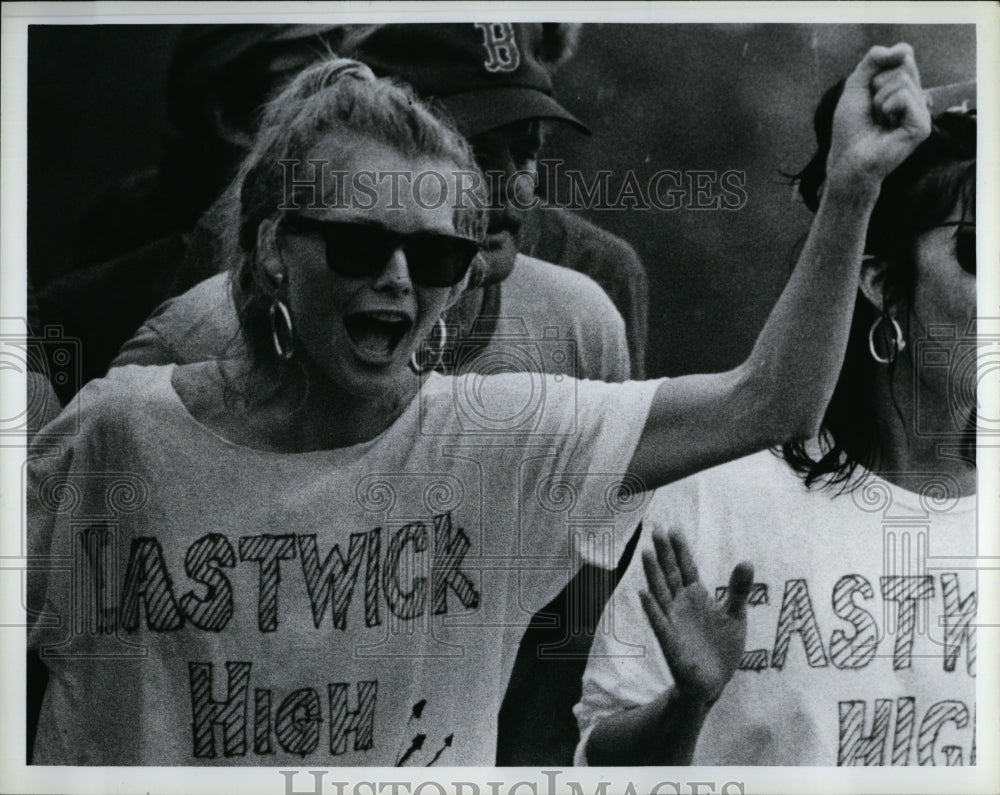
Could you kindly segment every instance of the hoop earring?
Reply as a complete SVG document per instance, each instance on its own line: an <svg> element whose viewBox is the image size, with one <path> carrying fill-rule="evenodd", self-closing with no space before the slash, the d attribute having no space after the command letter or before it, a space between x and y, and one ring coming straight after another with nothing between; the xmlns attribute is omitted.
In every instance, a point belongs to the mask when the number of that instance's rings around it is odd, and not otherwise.
<svg viewBox="0 0 1000 795"><path fill-rule="evenodd" d="M886 314L881 314L874 322L870 328L868 337L870 354L875 361L881 364L888 364L893 361L898 353L906 348L906 342L900 326L893 316ZM875 344L875 332L881 322L887 317L891 324L893 332L892 348L888 357L883 357L877 352Z"/></svg>
<svg viewBox="0 0 1000 795"><path fill-rule="evenodd" d="M292 321L287 305L279 298L275 298L269 309L269 313L272 341L278 358L283 361L287 361L292 358L294 351L294 342Z"/></svg>
<svg viewBox="0 0 1000 795"><path fill-rule="evenodd" d="M434 359L433 364L428 365L427 357L422 357L424 360L418 359L418 351L413 352L409 360L409 366L415 375L419 375L425 372L434 370L442 363L447 342L447 328L442 317L439 316L436 322L437 334L440 340L437 350L434 353Z"/></svg>

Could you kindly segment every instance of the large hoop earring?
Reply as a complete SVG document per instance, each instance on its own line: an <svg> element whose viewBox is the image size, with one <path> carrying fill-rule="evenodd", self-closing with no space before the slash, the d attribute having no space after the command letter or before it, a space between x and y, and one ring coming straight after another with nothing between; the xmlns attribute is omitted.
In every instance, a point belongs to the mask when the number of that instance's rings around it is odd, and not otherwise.
<svg viewBox="0 0 1000 795"><path fill-rule="evenodd" d="M287 361L292 358L294 351L294 342L292 321L287 305L279 298L275 298L270 307L269 312L272 340L278 358L283 361Z"/></svg>
<svg viewBox="0 0 1000 795"><path fill-rule="evenodd" d="M447 327L442 317L439 316L436 322L437 335L440 341L436 350L433 356L433 363L429 364L429 356L424 356L418 357L419 351L414 351L409 360L409 368L417 375L434 370L442 363L447 343Z"/></svg>
<svg viewBox="0 0 1000 795"><path fill-rule="evenodd" d="M906 342L901 328L895 318L890 315L883 313L874 322L870 328L868 338L870 354L875 361L881 364L888 364L894 361L897 354L906 348ZM881 322L887 318L891 324L893 335L891 351L887 357L881 356L878 352L875 345L875 333Z"/></svg>

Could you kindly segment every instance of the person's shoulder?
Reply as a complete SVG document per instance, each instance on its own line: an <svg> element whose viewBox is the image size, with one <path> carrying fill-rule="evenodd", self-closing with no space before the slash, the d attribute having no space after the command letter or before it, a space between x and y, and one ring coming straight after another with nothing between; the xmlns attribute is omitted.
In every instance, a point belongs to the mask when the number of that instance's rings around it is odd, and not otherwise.
<svg viewBox="0 0 1000 795"><path fill-rule="evenodd" d="M770 450L764 450L696 473L674 483L658 489L653 499L653 506L668 505L682 494L705 494L715 503L747 504L763 499L778 499L779 495L804 493L806 489L801 480L779 455Z"/></svg>
<svg viewBox="0 0 1000 795"><path fill-rule="evenodd" d="M226 271L216 274L204 280L167 302L175 308L189 309L212 308L232 302L230 272Z"/></svg>
<svg viewBox="0 0 1000 795"><path fill-rule="evenodd" d="M586 250L593 256L628 264L634 263L641 266L640 259L633 246L617 235L593 223L581 215L564 208L549 208L541 211L545 223L551 223L561 227L570 246L579 251Z"/></svg>
<svg viewBox="0 0 1000 795"><path fill-rule="evenodd" d="M571 342L576 350L559 366L542 365L543 371L570 373L580 378L622 382L628 378L629 368L625 326L623 318L607 293L590 277L564 267L523 255L519 255L512 273L501 285L501 314L507 317L521 317L532 340L544 340Z"/></svg>
<svg viewBox="0 0 1000 795"><path fill-rule="evenodd" d="M161 400L172 393L171 379L175 366L171 365L148 367L137 365L126 365L109 372L105 377L89 382L85 389L90 389L104 400L125 401L134 405L147 405L151 402Z"/></svg>
<svg viewBox="0 0 1000 795"><path fill-rule="evenodd" d="M509 293L515 291L527 291L536 298L551 301L552 311L569 310L575 315L590 311L609 310L617 315L617 311L607 294L594 279L580 272L523 254L518 254L515 267L503 284L503 290Z"/></svg>
<svg viewBox="0 0 1000 795"><path fill-rule="evenodd" d="M183 364L224 357L237 340L239 328L231 291L229 273L220 273L194 286L184 293L173 297L161 304L123 346L111 364L112 369L131 364L152 366L172 363Z"/></svg>
<svg viewBox="0 0 1000 795"><path fill-rule="evenodd" d="M561 207L548 209L544 213L550 213L551 220L562 226L566 232L582 243L634 253L633 247L623 239L606 229L595 224L580 214Z"/></svg>
<svg viewBox="0 0 1000 795"><path fill-rule="evenodd" d="M148 414L159 404L170 401L172 395L171 378L174 369L173 365L149 367L137 365L127 365L112 369L105 377L88 381L77 397L81 413L125 424L131 418Z"/></svg>
<svg viewBox="0 0 1000 795"><path fill-rule="evenodd" d="M129 428L157 411L157 406L170 403L171 389L170 382L173 366L149 367L128 365L111 369L106 376L88 381L53 421L40 430L36 438L41 442L53 437L70 438L79 437L84 438L93 433L127 434Z"/></svg>
<svg viewBox="0 0 1000 795"><path fill-rule="evenodd" d="M450 375L431 373L423 380L417 399L417 436L433 439L451 435L466 436L484 444L537 433L544 419L550 422L561 414L572 420L578 391L588 389L591 383L535 370L519 370L486 374L473 371ZM400 423L408 435L413 430ZM594 386L606 386L598 381Z"/></svg>
<svg viewBox="0 0 1000 795"><path fill-rule="evenodd" d="M161 333L168 328L176 335L190 334L192 329L206 323L228 325L226 322L232 314L232 298L229 272L223 272L204 280L185 292L169 299L158 307L143 324Z"/></svg>
<svg viewBox="0 0 1000 795"><path fill-rule="evenodd" d="M474 412L486 408L486 400L497 395L527 393L534 399L540 385L551 382L560 383L571 380L561 376L555 376L536 370L526 370L498 371L489 374L476 371L448 374L433 371L424 378L418 393L418 404L421 411L445 407L452 412Z"/></svg>

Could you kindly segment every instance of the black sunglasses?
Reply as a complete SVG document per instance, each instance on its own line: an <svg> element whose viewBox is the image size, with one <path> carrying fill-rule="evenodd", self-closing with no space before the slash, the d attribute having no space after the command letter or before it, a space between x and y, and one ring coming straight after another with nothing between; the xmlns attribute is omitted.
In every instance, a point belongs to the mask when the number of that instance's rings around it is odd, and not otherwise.
<svg viewBox="0 0 1000 795"><path fill-rule="evenodd" d="M953 221L933 225L927 229L954 227L955 251L956 258L963 271L972 275L976 275L976 223L971 221Z"/></svg>
<svg viewBox="0 0 1000 795"><path fill-rule="evenodd" d="M323 220L299 215L285 215L282 220L292 231L319 234L324 238L326 263L333 272L343 276L357 278L369 277L381 273L396 250L402 249L406 258L410 277L415 284L422 287L449 287L458 284L467 273L475 256L480 252L480 244L473 240L455 235L431 232L400 233L378 226L359 222Z"/></svg>

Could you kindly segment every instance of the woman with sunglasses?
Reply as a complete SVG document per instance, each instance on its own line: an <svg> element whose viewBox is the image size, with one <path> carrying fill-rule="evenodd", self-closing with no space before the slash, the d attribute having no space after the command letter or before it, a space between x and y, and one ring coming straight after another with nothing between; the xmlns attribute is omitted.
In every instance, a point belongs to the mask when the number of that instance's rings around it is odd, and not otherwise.
<svg viewBox="0 0 1000 795"><path fill-rule="evenodd" d="M868 227L859 292L843 367L817 440L785 442L779 455L766 451L695 475L658 491L648 509L639 550L605 611L605 632L597 634L576 711L582 732L576 762L600 765L672 764L725 765L958 765L975 763L976 577L968 562L976 553L975 449L976 355L974 320L976 309L975 217L976 115L959 109L936 115L930 136L884 181ZM828 153L842 81L825 94L814 117L819 150L796 179L800 196L814 212L831 180ZM734 562L755 550L755 567Z"/></svg>
<svg viewBox="0 0 1000 795"><path fill-rule="evenodd" d="M233 359L162 368L123 367L82 390L74 405L46 430L51 436L81 427L61 452L37 446L29 467L30 552L59 565L30 577L31 642L49 666L50 680L40 720L34 761L49 764L486 765L494 759L497 711L523 625L572 575L577 554L610 568L639 517L641 491L765 446L811 435L833 389L846 337L867 221L882 180L927 133L929 121L910 49L873 49L859 65L839 106L826 193L799 265L746 363L727 373L644 383L606 384L530 374L448 377L426 372L443 335L440 316L474 280L484 212L473 187L477 173L467 144L407 91L353 61L333 60L305 70L268 109L241 174L241 215L235 233L233 291L247 352Z"/></svg>

